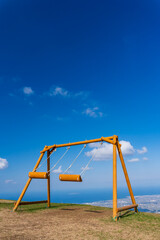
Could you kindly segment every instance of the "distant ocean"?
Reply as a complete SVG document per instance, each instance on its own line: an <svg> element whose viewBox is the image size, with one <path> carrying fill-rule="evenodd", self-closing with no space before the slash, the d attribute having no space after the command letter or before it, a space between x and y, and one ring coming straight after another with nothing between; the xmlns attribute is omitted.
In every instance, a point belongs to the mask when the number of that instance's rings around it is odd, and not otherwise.
<svg viewBox="0 0 160 240"><path fill-rule="evenodd" d="M101 206L112 207L112 189L90 189L80 190L76 189L74 190L56 191L52 190L51 193L51 202L60 203L70 203L89 204L97 206ZM151 187L153 188L137 188L133 189L134 194L137 202L139 205L139 209L140 211L160 213L160 187L155 188ZM47 194L43 192L27 192L23 199L25 201L46 200L47 198ZM130 198L127 189L118 189L118 206L120 207L124 205L130 204ZM0 193L0 199L18 200L19 194L17 193Z"/></svg>

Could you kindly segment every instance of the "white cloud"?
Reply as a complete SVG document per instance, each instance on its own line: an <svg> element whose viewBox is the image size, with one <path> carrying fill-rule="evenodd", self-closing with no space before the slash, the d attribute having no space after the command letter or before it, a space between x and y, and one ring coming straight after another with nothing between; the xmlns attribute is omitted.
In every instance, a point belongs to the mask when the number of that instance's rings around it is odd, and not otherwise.
<svg viewBox="0 0 160 240"><path fill-rule="evenodd" d="M147 157L143 157L144 162L145 161L149 159Z"/></svg>
<svg viewBox="0 0 160 240"><path fill-rule="evenodd" d="M52 171L54 173L58 173L56 174L62 173L62 166L59 166L59 168Z"/></svg>
<svg viewBox="0 0 160 240"><path fill-rule="evenodd" d="M0 158L0 169L4 169L8 167L8 161L6 159Z"/></svg>
<svg viewBox="0 0 160 240"><path fill-rule="evenodd" d="M57 86L54 90L50 91L49 95L51 96L55 96L59 95L64 96L64 97L69 96L69 92L66 90L62 88Z"/></svg>
<svg viewBox="0 0 160 240"><path fill-rule="evenodd" d="M98 148L103 145L102 144L101 142L97 142L95 143L90 143L87 145L91 148ZM102 143L105 144L105 142Z"/></svg>
<svg viewBox="0 0 160 240"><path fill-rule="evenodd" d="M85 153L87 157L93 157L94 155L94 161L98 161L111 160L113 156L113 145L105 142L104 141L102 145L99 144L101 143L93 143L89 144L89 147L94 149ZM134 153L135 151L133 147L130 142L122 140L123 141L120 141L122 152L124 156L129 155L135 154Z"/></svg>
<svg viewBox="0 0 160 240"><path fill-rule="evenodd" d="M89 94L90 93L85 91L75 92L76 93L67 90L61 87L57 86L55 87L51 87L50 91L48 92L50 93L46 93L50 96L57 96L59 95L64 97L79 98L83 99L83 100L87 98Z"/></svg>
<svg viewBox="0 0 160 240"><path fill-rule="evenodd" d="M27 95L30 95L34 93L34 92L31 87L24 87L23 89L23 93Z"/></svg>
<svg viewBox="0 0 160 240"><path fill-rule="evenodd" d="M91 117L96 118L97 117L101 117L104 115L102 114L104 113L100 112L98 107L93 107L95 108L90 108L84 109L86 110L82 113L84 114Z"/></svg>
<svg viewBox="0 0 160 240"><path fill-rule="evenodd" d="M129 141L120 140L122 141L120 141L122 153L124 155L130 155L134 154L135 150L134 148Z"/></svg>
<svg viewBox="0 0 160 240"><path fill-rule="evenodd" d="M88 97L90 93L87 91L72 92L72 91L66 89L59 86L51 86L50 90L49 91L44 93L43 95L53 97L58 97L56 96L63 97L65 99L71 99L73 101L85 101ZM96 115L102 116L102 112L98 112L100 113ZM78 112L79 114L79 111L75 111Z"/></svg>
<svg viewBox="0 0 160 240"><path fill-rule="evenodd" d="M87 155L85 156L92 157L94 156L94 159L92 160L97 161L110 160L112 157L113 152L113 148L112 144L103 143L101 146L99 143L95 143L88 145L92 148L93 147L94 149L85 153Z"/></svg>
<svg viewBox="0 0 160 240"><path fill-rule="evenodd" d="M6 184L13 183L11 184L16 184L16 182L10 179L6 180L5 181Z"/></svg>
<svg viewBox="0 0 160 240"><path fill-rule="evenodd" d="M128 160L128 162L138 162L139 160L139 158L135 158Z"/></svg>
<svg viewBox="0 0 160 240"><path fill-rule="evenodd" d="M144 145L144 147L141 148L143 149L137 149L137 151L139 154L143 154L149 151L147 149Z"/></svg>

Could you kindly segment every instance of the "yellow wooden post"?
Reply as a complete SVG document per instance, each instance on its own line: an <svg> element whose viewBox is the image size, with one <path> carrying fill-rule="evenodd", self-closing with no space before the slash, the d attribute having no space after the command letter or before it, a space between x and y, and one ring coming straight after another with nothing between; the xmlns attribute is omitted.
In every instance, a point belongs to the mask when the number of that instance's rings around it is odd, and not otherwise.
<svg viewBox="0 0 160 240"><path fill-rule="evenodd" d="M116 149L117 136L114 136L113 139L114 142L113 147L113 220L116 221L117 221L117 158L116 153L117 149L116 151L117 147Z"/></svg>
<svg viewBox="0 0 160 240"><path fill-rule="evenodd" d="M47 171L49 174L48 176L47 183L47 191L48 203L48 207L50 207L50 174L49 170L50 172L50 152L48 149L47 154Z"/></svg>
<svg viewBox="0 0 160 240"><path fill-rule="evenodd" d="M21 201L30 183L32 179L30 178L29 178L20 196L13 209L13 211L16 211L19 205L19 204ZM35 172L39 164L42 159L45 152L43 154L42 152L33 170L33 172Z"/></svg>
<svg viewBox="0 0 160 240"><path fill-rule="evenodd" d="M119 142L118 140L117 143L118 151L120 159L122 166L126 181L128 188L131 198L133 204L137 204L136 203L133 193L131 185L127 171L123 157L121 149ZM137 213L137 207L134 208Z"/></svg>

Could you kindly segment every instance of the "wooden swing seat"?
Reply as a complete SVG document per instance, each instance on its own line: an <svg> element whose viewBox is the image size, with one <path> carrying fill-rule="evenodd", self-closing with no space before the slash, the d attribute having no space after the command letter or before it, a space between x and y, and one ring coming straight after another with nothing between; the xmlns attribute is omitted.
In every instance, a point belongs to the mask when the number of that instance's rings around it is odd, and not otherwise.
<svg viewBox="0 0 160 240"><path fill-rule="evenodd" d="M67 181L78 182L82 182L82 179L80 175L65 174L60 174L59 176L59 180L62 181Z"/></svg>
<svg viewBox="0 0 160 240"><path fill-rule="evenodd" d="M41 179L48 179L48 173L46 172L29 172L29 176L30 178Z"/></svg>

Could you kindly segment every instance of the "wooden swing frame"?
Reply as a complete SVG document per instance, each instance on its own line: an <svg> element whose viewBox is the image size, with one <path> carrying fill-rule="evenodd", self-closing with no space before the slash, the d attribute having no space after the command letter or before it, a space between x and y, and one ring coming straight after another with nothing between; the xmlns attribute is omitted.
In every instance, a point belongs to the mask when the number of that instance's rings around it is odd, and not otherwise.
<svg viewBox="0 0 160 240"><path fill-rule="evenodd" d="M102 137L98 139L87 140L83 141L70 143L62 144L57 145L45 146L43 150L40 152L41 154L32 172L33 173L35 173L46 151L47 153L47 172L51 171L50 170L50 155L56 148L67 147L84 144L94 143L97 142L101 142L103 141L109 143L113 145L113 221L117 221L118 217L118 213L122 211L134 208L134 211L137 212L138 210L137 211L138 204L136 204L131 185L122 153L121 149L121 145L118 140L118 136L114 135L115 136L107 137ZM126 181L130 195L132 201L132 205L126 206L119 208L117 208L117 150L119 151L118 152L122 167ZM47 180L47 199L46 201L28 202L21 202L22 199L32 179L30 176L19 198L15 204L13 211L16 211L19 205L23 205L30 204L46 202L48 203L48 207L50 207L50 174L48 174L46 178Z"/></svg>

